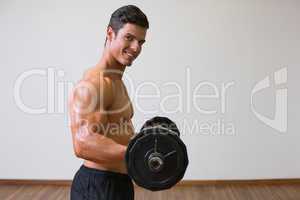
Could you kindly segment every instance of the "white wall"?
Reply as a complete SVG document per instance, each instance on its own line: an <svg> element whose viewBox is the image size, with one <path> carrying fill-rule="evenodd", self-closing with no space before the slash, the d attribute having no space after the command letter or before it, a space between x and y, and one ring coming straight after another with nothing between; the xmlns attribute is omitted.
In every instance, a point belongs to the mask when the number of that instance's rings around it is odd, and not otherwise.
<svg viewBox="0 0 300 200"><path fill-rule="evenodd" d="M58 94L63 85L66 98L68 85L77 81L81 76L83 71L97 62L101 54L105 35L105 29L111 13L117 8L126 4L137 4L148 16L150 25L145 46L142 54L128 71L128 75L125 81L135 106L134 124L138 130L144 120L154 115L167 115L176 121L182 130L182 137L188 148L190 164L184 179L231 179L300 178L299 115L299 90L300 42L299 38L300 2L296 0L279 1L251 0L151 1L86 1L62 0L42 1L0 0L0 54L1 86L1 119L0 150L1 156L0 179L71 179L81 163L73 154L67 112L59 107L59 103L67 101ZM251 92L255 85L268 76L270 77L270 87L255 93L253 100L254 110L270 118L274 118L277 103L280 120L274 123L284 129L285 96L280 94L275 102L275 91L284 92L288 87L287 118L287 131L280 132L258 119L251 108ZM19 89L23 103L30 107L46 109L42 114L30 114L20 107L20 102L16 102L14 89L24 72L36 72L41 73L29 76L23 81ZM280 69L287 70L287 82L278 87L274 85L274 73ZM207 130L207 125L215 128L219 120L225 128L225 132L218 133L214 130ZM157 94L157 97L145 98L136 94ZM205 98L199 94L215 95L215 98ZM205 114L200 109L215 111L211 114ZM155 89L151 83L159 85L159 92ZM222 85L233 84L223 91ZM278 74L283 76L280 80L284 82L284 72ZM50 77L53 71L55 80ZM175 111L170 114L165 111Z"/></svg>

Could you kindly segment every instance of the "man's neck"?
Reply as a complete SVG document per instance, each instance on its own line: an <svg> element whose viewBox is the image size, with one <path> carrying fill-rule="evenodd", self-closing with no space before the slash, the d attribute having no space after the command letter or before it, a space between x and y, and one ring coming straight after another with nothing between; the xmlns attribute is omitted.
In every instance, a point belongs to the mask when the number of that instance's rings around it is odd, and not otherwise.
<svg viewBox="0 0 300 200"><path fill-rule="evenodd" d="M127 66L122 65L118 62L106 51L104 51L102 56L99 62L96 64L96 68L97 68L105 73L106 76L108 76L113 79L117 79L121 80L126 67Z"/></svg>

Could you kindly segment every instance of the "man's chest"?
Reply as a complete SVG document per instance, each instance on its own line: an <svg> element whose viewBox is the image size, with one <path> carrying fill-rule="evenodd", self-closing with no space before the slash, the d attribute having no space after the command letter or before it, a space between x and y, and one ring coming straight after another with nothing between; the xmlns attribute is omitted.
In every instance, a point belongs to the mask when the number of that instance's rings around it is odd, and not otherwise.
<svg viewBox="0 0 300 200"><path fill-rule="evenodd" d="M110 119L114 121L119 121L122 117L122 119L129 120L132 118L133 114L133 107L130 99L126 89L123 83L122 82L118 82L114 84L113 91L114 89L113 93L114 95L113 102L109 108L108 109L108 114Z"/></svg>

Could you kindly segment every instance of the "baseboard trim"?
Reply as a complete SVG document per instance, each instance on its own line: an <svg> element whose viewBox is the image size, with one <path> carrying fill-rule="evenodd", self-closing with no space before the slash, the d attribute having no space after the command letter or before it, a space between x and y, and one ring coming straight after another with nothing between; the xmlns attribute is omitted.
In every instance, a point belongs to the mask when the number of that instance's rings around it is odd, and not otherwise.
<svg viewBox="0 0 300 200"><path fill-rule="evenodd" d="M72 181L70 180L39 180L33 179L35 180L27 179L0 179L0 185L47 185L64 186L70 186Z"/></svg>
<svg viewBox="0 0 300 200"><path fill-rule="evenodd" d="M284 184L300 184L300 178L298 179L264 179L242 180L183 180L179 182L176 186L188 186L207 185L241 185L245 184L258 185L263 185ZM70 180L33 180L25 179L27 180L21 179L0 179L0 185L44 185L65 186L70 186L72 181Z"/></svg>
<svg viewBox="0 0 300 200"><path fill-rule="evenodd" d="M188 186L207 185L241 185L245 184L250 185L264 185L283 184L300 184L300 179L296 178L294 179L261 179L241 180L185 180L181 181L176 185L179 186Z"/></svg>

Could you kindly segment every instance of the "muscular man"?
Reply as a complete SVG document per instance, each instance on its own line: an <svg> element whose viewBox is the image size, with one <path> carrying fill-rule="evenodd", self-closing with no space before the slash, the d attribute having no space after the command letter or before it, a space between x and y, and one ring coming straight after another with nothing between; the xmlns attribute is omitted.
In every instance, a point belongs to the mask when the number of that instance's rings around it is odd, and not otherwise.
<svg viewBox="0 0 300 200"><path fill-rule="evenodd" d="M73 145L75 154L78 157L84 159L84 163L76 173L71 186L71 200L93 199L102 200L130 200L134 199L134 192L132 182L127 173L124 159L127 145L134 132L131 120L133 113L133 109L122 78L123 73L126 67L131 65L141 52L149 24L146 16L140 9L132 5L118 8L112 15L108 26L104 50L103 54L99 62L93 67L87 70L83 77L75 87L69 101L69 107Z"/></svg>

